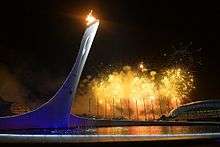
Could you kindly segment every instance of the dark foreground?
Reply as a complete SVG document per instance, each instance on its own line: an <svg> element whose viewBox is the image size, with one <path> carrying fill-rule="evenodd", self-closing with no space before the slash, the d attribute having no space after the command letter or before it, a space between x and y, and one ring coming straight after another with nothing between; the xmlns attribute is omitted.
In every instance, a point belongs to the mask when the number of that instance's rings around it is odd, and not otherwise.
<svg viewBox="0 0 220 147"><path fill-rule="evenodd" d="M39 130L16 130L0 131L0 143L8 143L43 144L45 145L50 144L80 146L114 146L114 147L123 145L127 146L130 145L141 146L153 146L157 145L176 146L214 146L220 146L220 125L213 125L196 124L198 125L162 126L140 126L106 127L95 128L81 129L83 128L77 129Z"/></svg>
<svg viewBox="0 0 220 147"><path fill-rule="evenodd" d="M211 139L216 140L220 139L220 133L204 133L200 134L171 134L151 135L32 135L2 134L0 136L0 142L5 143L56 143L85 143L110 142L133 142L152 141L166 141L171 140L175 141L180 140L184 141L185 140L207 140Z"/></svg>
<svg viewBox="0 0 220 147"><path fill-rule="evenodd" d="M179 134L175 135L171 134L161 135L20 135L4 134L0 135L0 142L3 143L32 143L36 144L43 143L44 145L51 144L61 145L88 146L115 146L113 147L124 145L133 145L137 146L141 145L155 145L184 146L220 146L220 133L206 133L204 134Z"/></svg>

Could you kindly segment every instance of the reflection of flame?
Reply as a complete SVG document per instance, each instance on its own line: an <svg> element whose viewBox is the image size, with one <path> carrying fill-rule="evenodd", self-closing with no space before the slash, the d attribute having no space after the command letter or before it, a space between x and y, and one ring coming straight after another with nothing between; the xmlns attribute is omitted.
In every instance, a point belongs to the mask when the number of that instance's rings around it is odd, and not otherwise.
<svg viewBox="0 0 220 147"><path fill-rule="evenodd" d="M164 133L164 127L162 126L130 126L131 127L127 127L127 129L125 133L124 127L109 127L101 128L103 127L97 128L97 134L116 134L123 135L127 134L132 135L146 135L146 133L147 131L147 134L152 135L158 134L159 135ZM165 131L168 131L168 133L179 132L191 132L189 126L176 126Z"/></svg>
<svg viewBox="0 0 220 147"><path fill-rule="evenodd" d="M95 21L96 19L92 14L93 11L91 10L89 14L88 14L86 18L87 24L88 25L89 25Z"/></svg>

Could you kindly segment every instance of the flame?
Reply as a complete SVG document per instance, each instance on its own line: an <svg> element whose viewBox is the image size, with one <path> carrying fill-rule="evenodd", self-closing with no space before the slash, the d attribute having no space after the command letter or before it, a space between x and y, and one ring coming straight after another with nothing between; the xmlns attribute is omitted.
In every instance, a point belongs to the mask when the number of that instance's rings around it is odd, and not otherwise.
<svg viewBox="0 0 220 147"><path fill-rule="evenodd" d="M96 19L92 14L93 11L91 10L89 14L88 14L86 18L87 24L88 25L89 25L95 21Z"/></svg>

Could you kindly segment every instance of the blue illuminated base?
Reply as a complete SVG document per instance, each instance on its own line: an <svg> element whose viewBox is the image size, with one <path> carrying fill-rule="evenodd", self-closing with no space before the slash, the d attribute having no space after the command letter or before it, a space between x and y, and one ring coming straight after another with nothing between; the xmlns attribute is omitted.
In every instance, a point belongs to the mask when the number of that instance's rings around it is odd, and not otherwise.
<svg viewBox="0 0 220 147"><path fill-rule="evenodd" d="M97 30L98 28L99 22L98 20L93 23L85 30L81 43L79 52L75 63L71 71L65 81L61 87L53 97L52 99L51 99L40 107L33 111L20 115L5 117L0 117L0 130L18 129L41 128L68 128L71 121L71 126L82 124L86 125L86 124L90 125L90 121L86 119L75 116L70 114L73 98L75 95L79 80L86 60L89 52Z"/></svg>

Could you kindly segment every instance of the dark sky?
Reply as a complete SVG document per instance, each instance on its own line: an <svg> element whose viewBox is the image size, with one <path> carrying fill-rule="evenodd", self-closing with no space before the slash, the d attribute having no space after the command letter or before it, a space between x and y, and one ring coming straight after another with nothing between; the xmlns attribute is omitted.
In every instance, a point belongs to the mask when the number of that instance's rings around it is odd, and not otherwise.
<svg viewBox="0 0 220 147"><path fill-rule="evenodd" d="M219 78L220 72L219 67L220 63L218 51L220 46L219 39L219 25L220 11L217 4L213 3L203 3L199 1L195 3L185 1L181 2L169 3L166 1L159 3L142 0L137 1L119 0L96 0L71 0L36 1L29 0L25 1L9 1L6 3L0 2L0 65L5 67L0 70L6 69L24 88L28 93L27 98L49 97L55 92L69 71L73 64L79 47L81 37L85 28L84 16L92 9L94 10L94 14L100 19L101 23L82 76L90 74L94 75L100 72L102 68L110 67L108 65L131 65L143 61L153 69L157 70L172 63L180 58L184 58L184 65L194 72L196 80L196 91L194 95L195 99L220 98L219 94L220 82ZM188 55L190 55L190 61L188 61ZM167 57L162 56L166 53Z"/></svg>

